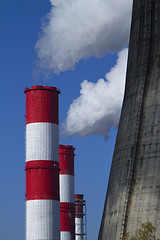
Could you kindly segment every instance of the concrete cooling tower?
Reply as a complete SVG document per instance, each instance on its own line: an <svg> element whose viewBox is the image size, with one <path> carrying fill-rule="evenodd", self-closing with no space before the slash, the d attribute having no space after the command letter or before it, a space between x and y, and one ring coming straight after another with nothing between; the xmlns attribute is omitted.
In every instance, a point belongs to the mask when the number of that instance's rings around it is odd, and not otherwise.
<svg viewBox="0 0 160 240"><path fill-rule="evenodd" d="M157 228L156 237L160 236L160 145L160 0L133 0L133 7L128 62L125 93L116 142L112 163L104 210L98 240L121 240L127 231L133 235L137 229L144 223L150 221Z"/></svg>

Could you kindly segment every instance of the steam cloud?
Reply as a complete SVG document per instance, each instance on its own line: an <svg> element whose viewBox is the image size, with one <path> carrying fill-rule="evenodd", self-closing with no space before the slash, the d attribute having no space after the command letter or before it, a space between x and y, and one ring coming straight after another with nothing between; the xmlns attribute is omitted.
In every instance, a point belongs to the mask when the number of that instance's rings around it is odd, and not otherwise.
<svg viewBox="0 0 160 240"><path fill-rule="evenodd" d="M86 136L92 134L102 134L107 141L108 137L108 134L112 126L118 127L118 125L121 108L124 92L126 69L127 61L128 49L124 48L121 52L118 53L118 57L116 65L112 68L110 72L105 75L106 80L100 79L95 83L84 80L81 84L80 96L74 100L69 109L66 120L63 124L63 134L70 135Z"/></svg>
<svg viewBox="0 0 160 240"><path fill-rule="evenodd" d="M43 23L41 35L35 47L39 58L39 66L44 69L58 73L62 72L66 70L74 69L75 64L82 59L84 59L92 56L101 57L104 55L105 51L116 51L124 47L128 44L131 10L133 0L70 0L66 1L58 0L50 0L51 4L51 12L46 16L47 21ZM82 88L87 84L84 81Z"/></svg>
<svg viewBox="0 0 160 240"><path fill-rule="evenodd" d="M108 51L113 52L123 48L128 44L130 23L132 3L133 0L70 0L66 1L60 0L50 0L51 4L51 11L46 17L46 21L43 23L41 35L35 46L39 59L39 67L42 69L59 73L67 70L74 69L76 63L83 59L88 58L93 56L98 57L102 57ZM118 55L117 65L104 77L107 79L99 79L96 84L85 80L81 84L80 96L74 100L69 109L66 120L63 125L63 134L84 136L92 134L102 134L106 140L111 126L117 127L122 103L124 88L125 73L128 49L123 49Z"/></svg>

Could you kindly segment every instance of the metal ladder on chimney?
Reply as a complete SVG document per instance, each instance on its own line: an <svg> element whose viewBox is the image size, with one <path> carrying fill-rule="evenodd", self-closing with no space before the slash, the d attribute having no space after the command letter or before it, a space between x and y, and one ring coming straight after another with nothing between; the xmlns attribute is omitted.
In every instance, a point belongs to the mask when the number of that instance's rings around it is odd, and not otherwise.
<svg viewBox="0 0 160 240"><path fill-rule="evenodd" d="M83 229L83 233L79 234L81 233L75 233L75 238L76 240L80 239L80 240L84 239L82 240L87 240L87 226L86 211L86 200L75 200L75 207L78 206L80 206L82 209L83 214L81 214L75 213L75 217L82 217L82 222L80 227Z"/></svg>

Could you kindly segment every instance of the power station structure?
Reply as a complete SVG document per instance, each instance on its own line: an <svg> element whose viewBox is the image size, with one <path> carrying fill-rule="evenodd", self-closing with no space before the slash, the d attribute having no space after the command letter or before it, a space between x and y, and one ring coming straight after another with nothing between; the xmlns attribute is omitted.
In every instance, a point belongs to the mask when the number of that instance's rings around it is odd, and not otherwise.
<svg viewBox="0 0 160 240"><path fill-rule="evenodd" d="M32 86L32 88L25 88L26 98L26 173L26 240L37 240L41 239L50 240L60 240L60 210L59 187L59 125L58 102L58 95L60 92L54 87Z"/></svg>
<svg viewBox="0 0 160 240"><path fill-rule="evenodd" d="M87 239L86 230L86 200L85 202L83 194L75 194L75 240L85 240Z"/></svg>
<svg viewBox="0 0 160 240"><path fill-rule="evenodd" d="M133 0L133 6L131 28L126 83L125 94L118 130L115 148L112 163L107 193L101 225L98 240L120 240L128 231L132 236L143 223L150 221L156 228L156 237L160 236L160 144L160 0Z"/></svg>
<svg viewBox="0 0 160 240"><path fill-rule="evenodd" d="M75 148L73 146L69 145L59 145L59 157L60 177L60 239L63 240L74 240L75 238L75 209L74 190L74 156L75 156L74 152Z"/></svg>

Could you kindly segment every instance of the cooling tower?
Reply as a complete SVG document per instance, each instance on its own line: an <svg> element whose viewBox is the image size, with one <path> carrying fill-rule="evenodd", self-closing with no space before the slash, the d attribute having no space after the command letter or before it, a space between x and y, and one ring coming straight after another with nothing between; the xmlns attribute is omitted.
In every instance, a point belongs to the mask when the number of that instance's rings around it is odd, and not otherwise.
<svg viewBox="0 0 160 240"><path fill-rule="evenodd" d="M59 189L59 136L58 113L58 96L59 92L55 87L32 86L32 88L25 88L26 98L26 173L26 240L60 240L60 212Z"/></svg>
<svg viewBox="0 0 160 240"><path fill-rule="evenodd" d="M59 145L59 157L60 177L60 232L61 240L74 240L75 238L75 209L74 190L74 152L75 148L72 147L74 146L69 145L63 146L65 145Z"/></svg>
<svg viewBox="0 0 160 240"><path fill-rule="evenodd" d="M133 0L133 7L128 62L125 93L116 142L112 163L108 187L104 209L98 240L120 240L127 231L133 235L137 229L143 223L150 221L157 228L156 237L160 236L160 145L160 0Z"/></svg>

